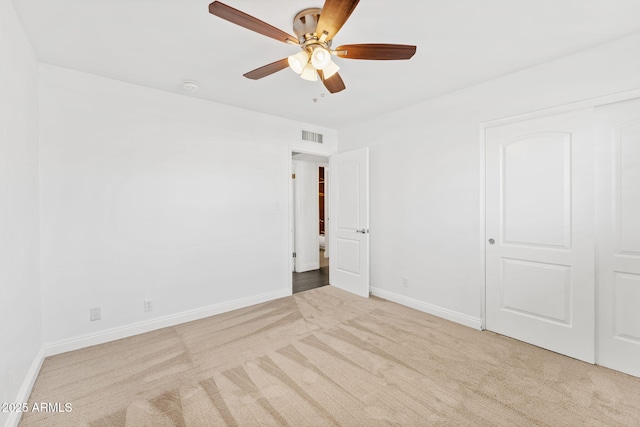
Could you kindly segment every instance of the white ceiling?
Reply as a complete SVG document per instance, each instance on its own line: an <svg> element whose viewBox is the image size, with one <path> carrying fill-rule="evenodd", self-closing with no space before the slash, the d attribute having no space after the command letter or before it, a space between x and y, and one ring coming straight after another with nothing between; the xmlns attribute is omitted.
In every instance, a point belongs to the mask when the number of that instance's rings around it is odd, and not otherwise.
<svg viewBox="0 0 640 427"><path fill-rule="evenodd" d="M384 113L640 31L640 0L362 0L334 41L334 45L358 43L396 43L417 45L417 54L409 61L366 61L337 59L347 90L337 94L328 94L321 82L305 82L288 69L256 81L243 78L244 73L297 52L297 47L276 41L225 21L208 13L208 0L12 0L40 61L166 91L186 94L248 109L338 129L360 119ZM224 0L230 5L290 33L294 14L307 7L322 7L321 0ZM186 92L182 86L186 79L198 81L199 90Z"/></svg>

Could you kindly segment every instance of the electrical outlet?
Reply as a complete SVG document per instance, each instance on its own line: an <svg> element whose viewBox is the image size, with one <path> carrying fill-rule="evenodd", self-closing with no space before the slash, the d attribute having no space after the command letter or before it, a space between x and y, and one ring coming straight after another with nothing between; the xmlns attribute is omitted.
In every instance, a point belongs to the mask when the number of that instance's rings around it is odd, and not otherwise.
<svg viewBox="0 0 640 427"><path fill-rule="evenodd" d="M153 311L153 302L149 300L150 301L144 301L144 311L147 312Z"/></svg>
<svg viewBox="0 0 640 427"><path fill-rule="evenodd" d="M404 276L402 278L402 286L406 288L410 287L409 286L409 281L408 277Z"/></svg>
<svg viewBox="0 0 640 427"><path fill-rule="evenodd" d="M95 308L90 308L90 321L94 321L102 319L101 318L101 308L99 307L93 307Z"/></svg>

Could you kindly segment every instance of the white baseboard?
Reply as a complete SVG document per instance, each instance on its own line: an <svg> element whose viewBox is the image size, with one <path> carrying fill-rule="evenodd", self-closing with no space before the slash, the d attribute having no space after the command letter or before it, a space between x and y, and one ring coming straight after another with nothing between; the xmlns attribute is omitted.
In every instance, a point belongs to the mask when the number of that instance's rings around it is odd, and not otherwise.
<svg viewBox="0 0 640 427"><path fill-rule="evenodd" d="M36 355L28 371L15 399L13 402L18 403L27 403L32 390L45 358L44 348L41 348ZM5 427L17 427L23 414L19 412L10 412L8 417L5 423Z"/></svg>
<svg viewBox="0 0 640 427"><path fill-rule="evenodd" d="M112 341L167 327L173 326L242 308L292 295L292 288L284 288L276 291L234 300L158 318L106 330L96 333L83 335L55 342L44 344L44 356L50 356Z"/></svg>
<svg viewBox="0 0 640 427"><path fill-rule="evenodd" d="M471 316L448 309L431 304L402 295L378 288L372 287L371 286L370 291L372 295L406 306L413 308L420 311L452 321L475 329L482 330L482 320Z"/></svg>

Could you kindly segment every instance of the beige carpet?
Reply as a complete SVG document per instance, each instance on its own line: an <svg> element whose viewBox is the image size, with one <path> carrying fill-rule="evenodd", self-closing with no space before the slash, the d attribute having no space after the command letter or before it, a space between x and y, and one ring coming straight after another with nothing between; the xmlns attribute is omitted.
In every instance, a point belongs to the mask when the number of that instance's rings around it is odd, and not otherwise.
<svg viewBox="0 0 640 427"><path fill-rule="evenodd" d="M378 298L362 299L328 286L233 312L97 346L47 358L31 394L30 406L35 402L72 403L71 413L26 413L21 426L266 426L382 425L581 426L640 425L640 379L581 362L491 333L476 331Z"/></svg>

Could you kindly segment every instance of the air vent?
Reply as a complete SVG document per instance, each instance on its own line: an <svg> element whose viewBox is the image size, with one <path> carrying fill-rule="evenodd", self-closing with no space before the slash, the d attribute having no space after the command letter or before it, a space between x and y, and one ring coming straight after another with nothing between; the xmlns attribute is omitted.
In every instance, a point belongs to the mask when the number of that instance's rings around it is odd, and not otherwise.
<svg viewBox="0 0 640 427"><path fill-rule="evenodd" d="M314 142L322 144L323 142L323 136L322 134L316 133L310 131L302 130L302 140L305 141Z"/></svg>

